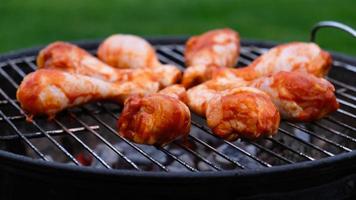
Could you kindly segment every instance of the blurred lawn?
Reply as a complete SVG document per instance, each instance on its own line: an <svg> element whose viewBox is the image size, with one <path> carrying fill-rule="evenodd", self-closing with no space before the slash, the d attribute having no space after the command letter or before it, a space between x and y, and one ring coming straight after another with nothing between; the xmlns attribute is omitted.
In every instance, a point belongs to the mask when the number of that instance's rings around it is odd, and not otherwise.
<svg viewBox="0 0 356 200"><path fill-rule="evenodd" d="M147 36L167 35L196 34L210 29L222 27L230 27L239 31L243 39L253 39L253 38L283 42L297 40L309 40L309 30L315 23L321 20L335 20L343 22L356 28L356 0L350 0L295 0L243 1L221 0L217 1L209 0L153 0L149 1L131 0L109 0L105 1L95 0L65 0L55 1L27 0L23 1L17 0L0 0L0 52L29 47L40 44L45 44L57 40L70 40L102 38L114 33L129 33ZM325 48L356 55L356 40L344 33L328 29L323 29L318 36L318 43Z"/></svg>

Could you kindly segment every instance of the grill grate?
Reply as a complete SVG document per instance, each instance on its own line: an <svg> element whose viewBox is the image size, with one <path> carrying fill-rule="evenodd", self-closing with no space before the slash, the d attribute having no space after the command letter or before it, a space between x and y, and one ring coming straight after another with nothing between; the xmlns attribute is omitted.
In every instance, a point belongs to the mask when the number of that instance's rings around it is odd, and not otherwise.
<svg viewBox="0 0 356 200"><path fill-rule="evenodd" d="M316 122L308 123L300 123L282 122L277 136L256 141L241 141L231 142L220 139L213 135L202 118L192 113L192 130L187 142L176 141L166 147L155 147L135 144L116 134L116 122L122 107L111 103L101 102L94 103L62 112L52 121L39 117L34 118L32 123L27 123L24 114L16 99L16 90L21 81L26 74L36 69L35 60L35 55L0 62L0 123L3 130L0 136L0 147L4 150L43 160L80 165L89 165L82 160L89 160L90 166L95 167L113 169L126 169L150 171L190 171L194 172L203 171L218 171L234 169L254 169L316 160L351 151L356 148L356 105L356 88L350 83L345 82L345 76L352 77L356 71L356 67L336 59L329 78L336 88L336 92L341 108L330 116ZM183 70L184 62L183 54L184 46L180 44L161 45L156 45L158 56L161 62L175 64ZM242 46L239 62L236 66L245 66L268 49L252 45ZM94 53L96 49L87 49Z"/></svg>

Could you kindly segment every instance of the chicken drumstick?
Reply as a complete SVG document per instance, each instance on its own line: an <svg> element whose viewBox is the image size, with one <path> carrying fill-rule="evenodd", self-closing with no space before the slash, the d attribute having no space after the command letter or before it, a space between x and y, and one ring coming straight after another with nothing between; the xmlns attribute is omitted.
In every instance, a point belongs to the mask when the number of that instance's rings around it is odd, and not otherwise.
<svg viewBox="0 0 356 200"><path fill-rule="evenodd" d="M238 138L244 138L255 139L264 136L269 136L273 135L277 132L280 120L279 112L267 94L257 89L250 87L244 87L246 83L228 79L224 80L220 79L221 80L211 80L187 90L188 105L196 113L206 117L208 125L216 135L228 140L234 140Z"/></svg>
<svg viewBox="0 0 356 200"><path fill-rule="evenodd" d="M63 70L68 72L86 75L89 76L112 82L117 82L132 81L138 83L152 84L152 82L160 82L161 87L165 87L178 81L180 77L180 73L176 73L174 69L169 68L145 69L116 69L104 63L84 50L75 45L64 42L55 42L42 49L37 58L37 64L39 68L46 68Z"/></svg>
<svg viewBox="0 0 356 200"><path fill-rule="evenodd" d="M122 69L125 68L139 69L148 68L152 70L154 74L156 74L158 78L162 79L161 84L165 87L175 83L181 79L181 73L179 69L172 65L165 64L161 64L156 55L155 50L145 39L133 35L117 34L111 36L104 40L100 45L98 49L98 57L103 61L113 67Z"/></svg>
<svg viewBox="0 0 356 200"><path fill-rule="evenodd" d="M283 118L288 120L297 121L311 121L319 119L337 110L339 106L338 102L336 101L335 90L333 85L325 79L316 77L310 74L298 72L280 72L270 77L266 77L255 80L249 85L260 89L269 94L273 101L277 106Z"/></svg>
<svg viewBox="0 0 356 200"><path fill-rule="evenodd" d="M151 92L146 88L141 88L136 85L129 82L118 84L108 82L98 79L82 75L69 73L61 71L49 69L40 69L27 75L21 83L17 91L17 98L23 109L33 115L47 115L51 118L55 116L56 113L67 108L93 101L104 100L112 100L121 103L129 96L133 94L138 94L143 95L157 91L158 86L151 88Z"/></svg>
<svg viewBox="0 0 356 200"><path fill-rule="evenodd" d="M190 131L190 112L187 106L177 98L182 96L182 92L186 89L180 86L171 86L163 90L158 93L145 96L132 96L125 101L124 108L118 121L119 134L124 137L134 142L139 143L155 145L164 145L178 138L187 136Z"/></svg>
<svg viewBox="0 0 356 200"><path fill-rule="evenodd" d="M239 56L240 48L240 41L238 33L231 29L226 28L224 29L220 29L209 31L201 35L192 37L187 41L184 54L185 59L185 63L187 68L183 76L182 83L186 88L188 88L210 79L213 72L216 68L225 67L233 67L236 63Z"/></svg>

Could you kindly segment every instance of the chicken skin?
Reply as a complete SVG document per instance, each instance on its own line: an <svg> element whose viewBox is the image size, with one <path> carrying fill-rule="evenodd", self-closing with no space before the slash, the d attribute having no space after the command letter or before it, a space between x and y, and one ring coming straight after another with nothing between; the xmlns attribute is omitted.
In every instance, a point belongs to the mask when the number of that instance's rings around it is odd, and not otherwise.
<svg viewBox="0 0 356 200"><path fill-rule="evenodd" d="M133 35L117 34L111 36L104 40L100 45L98 49L98 57L103 61L111 66L119 68L137 68L156 67L160 64L156 55L155 49L144 39Z"/></svg>
<svg viewBox="0 0 356 200"><path fill-rule="evenodd" d="M273 101L277 106L283 118L288 120L297 121L311 121L319 119L335 111L339 108L339 105L334 94L335 90L333 85L325 79L316 77L310 74L299 72L280 72L270 77L259 78L249 85L262 90L269 94Z"/></svg>
<svg viewBox="0 0 356 200"><path fill-rule="evenodd" d="M139 69L148 68L152 69L154 74L161 80L161 84L166 87L175 83L181 79L182 74L179 69L172 65L165 65L160 63L156 55L155 49L145 40L137 36L131 35L117 34L109 37L103 42L101 44L98 49L98 57L103 61L113 67L122 69L124 68Z"/></svg>
<svg viewBox="0 0 356 200"><path fill-rule="evenodd" d="M236 88L244 86L246 86L248 83L240 79L234 79L220 78L218 79L214 79L198 85L187 90L187 103L191 110L197 114L203 116L205 116L205 114L208 102L217 95L219 95L223 92L227 90Z"/></svg>
<svg viewBox="0 0 356 200"><path fill-rule="evenodd" d="M206 81L218 77L224 77L234 75L242 78L247 81L251 81L258 78L275 74L281 71L294 71L310 73L318 77L324 77L330 69L332 63L332 59L329 53L321 49L316 44L312 43L293 42L290 43L279 45L273 48L253 61L249 66L241 68L234 69L223 67L225 68L209 68L205 66L196 66L188 68L184 74L182 84L188 88L195 85L197 83Z"/></svg>
<svg viewBox="0 0 356 200"><path fill-rule="evenodd" d="M160 91L160 93L145 95L147 96L132 96L125 101L124 108L118 121L119 134L124 137L136 143L162 146L169 143L178 138L186 137L190 133L191 119L190 112L187 106L177 98L181 92L181 86L174 86L168 90Z"/></svg>
<svg viewBox="0 0 356 200"><path fill-rule="evenodd" d="M47 69L40 69L27 75L21 83L17 91L17 99L20 103L22 108L31 115L47 115L51 118L55 116L55 114L67 108L93 101L104 100L112 100L121 103L129 96L135 94L143 95L157 91L158 87L150 88L141 88L136 85L129 82L121 84L117 84L86 76L77 74L73 74L62 71Z"/></svg>
<svg viewBox="0 0 356 200"><path fill-rule="evenodd" d="M184 54L186 66L188 67L183 76L182 83L186 88L188 88L210 79L211 74L215 68L226 67L233 67L236 63L239 56L240 50L240 41L238 33L231 29L226 28L224 29L220 29L209 31L201 35L192 37L187 41Z"/></svg>
<svg viewBox="0 0 356 200"><path fill-rule="evenodd" d="M167 87L159 91L160 94L164 94L175 98L178 99L184 103L187 104L187 100L188 101L186 89L181 85L180 84L176 84Z"/></svg>
<svg viewBox="0 0 356 200"><path fill-rule="evenodd" d="M186 88L190 88L204 82L209 80L212 79L215 73L216 72L220 72L220 69L229 69L231 68L226 68L210 67L202 65L195 65L197 66L193 66L186 68L183 74L182 80L181 84Z"/></svg>
<svg viewBox="0 0 356 200"><path fill-rule="evenodd" d="M40 51L37 57L37 68L48 68L61 70L66 71L71 73L75 73L89 76L101 79L106 81L115 82L121 81L125 73L120 73L120 71L116 70L102 62L83 49L75 45L66 42L62 42L58 41L50 44L46 47Z"/></svg>
<svg viewBox="0 0 356 200"><path fill-rule="evenodd" d="M187 90L188 105L193 112L206 117L208 125L216 135L228 140L233 140L240 138L256 139L260 137L270 136L276 133L279 125L280 117L277 109L267 94L257 89L250 87L244 87L248 84L244 81L225 79L220 79L216 80L211 80Z"/></svg>
<svg viewBox="0 0 356 200"><path fill-rule="evenodd" d="M277 133L280 121L280 116L277 109L267 94L257 89L249 87L241 87L226 91L221 95L217 95L208 102L206 112L207 124L212 130L214 134L224 139L232 141L238 138L256 139L262 137L267 137L272 136Z"/></svg>
<svg viewBox="0 0 356 200"><path fill-rule="evenodd" d="M222 76L226 75L228 70L228 73L232 73L241 78L247 81L254 80L261 77L270 76L277 73L282 71L291 72L303 72L307 73L312 74L318 77L324 77L328 72L331 66L332 62L331 55L327 52L320 49L316 44L312 43L293 42L274 47L267 52L256 59L250 65L246 67L234 69L222 69L212 77Z"/></svg>
<svg viewBox="0 0 356 200"><path fill-rule="evenodd" d="M203 116L208 102L212 97L213 99L215 93L219 93L225 90L243 86L255 87L267 93L271 98L277 107L283 119L294 121L311 121L319 119L337 110L339 106L336 100L335 90L332 84L323 78L319 78L307 73L299 72L280 72L269 77L262 77L253 81L245 81L242 79L231 74L227 73L222 77L215 78L192 88L187 91L188 104L193 111Z"/></svg>
<svg viewBox="0 0 356 200"><path fill-rule="evenodd" d="M240 44L239 34L233 30L228 28L222 29L212 30L202 34L202 35L192 37L187 41L184 54L186 66L194 66L201 65L211 67L233 67L236 63L237 59L239 55L240 48Z"/></svg>
<svg viewBox="0 0 356 200"><path fill-rule="evenodd" d="M73 73L81 74L112 82L124 82L131 81L140 84L157 84L154 82L159 82L162 88L175 83L180 79L180 75L170 68L158 67L154 69L116 69L104 63L84 50L73 44L62 42L56 42L49 45L40 52L37 58L37 64L39 68L44 68L57 69Z"/></svg>

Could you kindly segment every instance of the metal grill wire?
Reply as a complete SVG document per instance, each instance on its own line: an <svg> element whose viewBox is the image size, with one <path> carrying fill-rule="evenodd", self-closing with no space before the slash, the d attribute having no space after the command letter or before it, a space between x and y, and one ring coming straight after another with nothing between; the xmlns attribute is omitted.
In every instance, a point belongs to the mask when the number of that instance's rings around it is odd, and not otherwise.
<svg viewBox="0 0 356 200"><path fill-rule="evenodd" d="M39 117L34 118L32 123L26 122L24 112L18 103L15 96L16 90L21 81L26 74L36 69L35 56L28 56L0 63L1 86L0 91L0 123L3 130L0 140L0 147L4 150L44 160L70 163L76 165L86 165L78 153L95 163L97 167L154 171L218 171L230 169L247 169L259 167L272 167L276 165L291 164L296 162L311 161L351 151L356 148L355 126L356 112L356 88L340 80L329 77L327 78L335 85L337 97L341 107L337 112L319 121L306 124L298 123L282 122L276 137L263 139L256 141L241 141L231 142L215 137L206 125L204 119L192 113L192 130L187 143L176 142L164 147L154 147L135 144L116 134L116 122L122 108L116 104L102 102L94 103L62 112L52 121ZM164 63L171 63L184 70L183 45L177 44L173 45L156 45L159 60ZM243 46L237 66L245 66L267 50L256 46ZM334 61L333 72L338 73L355 73L356 67L340 61ZM112 164L106 154L112 154L121 159L119 163ZM99 145L104 151L97 150ZM131 153L126 153L129 148Z"/></svg>

